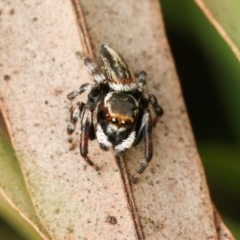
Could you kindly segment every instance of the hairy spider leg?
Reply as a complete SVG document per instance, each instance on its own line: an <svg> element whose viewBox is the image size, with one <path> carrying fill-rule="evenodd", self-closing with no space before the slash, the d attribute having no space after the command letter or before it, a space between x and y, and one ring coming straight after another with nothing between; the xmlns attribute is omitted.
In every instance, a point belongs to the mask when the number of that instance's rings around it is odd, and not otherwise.
<svg viewBox="0 0 240 240"><path fill-rule="evenodd" d="M153 127L155 127L159 119L163 114L164 112L162 108L158 103L158 102L157 98L153 95L149 94L145 92L144 94L144 98L148 100L151 104L154 110L156 115L153 121ZM145 90L147 75L145 71L142 71L135 75L138 77L139 81L138 86L139 86L139 90L144 92Z"/></svg>
<svg viewBox="0 0 240 240"><path fill-rule="evenodd" d="M146 93L144 93L144 98L146 98L151 104L155 112L156 116L153 121L153 126L155 127L157 123L159 118L163 115L164 112L162 108L158 103L158 102L157 98L153 95ZM138 86L139 86L139 90L144 92L145 90L147 75L145 71L142 71L135 75L138 77L139 81Z"/></svg>
<svg viewBox="0 0 240 240"><path fill-rule="evenodd" d="M135 73L135 75L138 79L138 88L136 92L136 95L138 99L139 104L141 105L140 108L141 109L148 109L149 100L148 96L145 92L147 76L147 74L145 71L141 71L137 73ZM135 146L139 144L143 137L143 131L140 131L140 129L142 122L143 116L141 120L140 118L140 127L138 122L138 125L137 123L136 134L137 132L136 137L133 143L133 146ZM145 94L145 99L144 97Z"/></svg>
<svg viewBox="0 0 240 240"><path fill-rule="evenodd" d="M74 132L77 121L81 114L83 107L85 104L81 102L78 102L75 108L71 110L70 121L67 127L67 131L69 136L68 138L69 144L70 142L70 147L68 148L73 149L74 147L72 136L71 138L70 135ZM68 100L72 100L80 94L86 91L92 91L92 89L96 88L96 84L98 88L98 83L94 82L95 83L90 83L84 84L79 87L80 88L76 90L67 95Z"/></svg>
<svg viewBox="0 0 240 240"><path fill-rule="evenodd" d="M69 138L68 136L68 140L70 144L70 145L69 149L73 149L74 147L73 143L71 142L73 141L72 137L70 137L75 130L75 127L78 120L81 114L83 107L85 104L83 102L79 102L75 105L77 106L73 109L71 109L70 118L70 120L67 127L67 131Z"/></svg>
<svg viewBox="0 0 240 240"><path fill-rule="evenodd" d="M81 125L80 144L80 152L81 156L85 159L85 161L97 171L99 170L99 168L96 164L92 162L88 156L88 139L92 140L96 137L94 128L93 117L93 112L96 107L97 102L101 99L101 91L99 90L99 86L100 85L96 84L88 95L88 100L86 104L84 105L82 113Z"/></svg>
<svg viewBox="0 0 240 240"><path fill-rule="evenodd" d="M96 82L101 83L105 81L106 79L105 77L96 64L92 59L85 57L84 59L83 57L84 63L91 73L93 77L93 78Z"/></svg>
<svg viewBox="0 0 240 240"><path fill-rule="evenodd" d="M71 110L70 116L70 120L68 125L67 128L67 133L70 135L74 132L76 124L81 114L83 107L85 104L82 102L77 102L76 106L75 108Z"/></svg>
<svg viewBox="0 0 240 240"><path fill-rule="evenodd" d="M75 98L80 94L81 94L86 91L90 92L92 89L97 83L93 82L90 83L82 84L78 89L68 94L67 97L69 100L73 100Z"/></svg>
<svg viewBox="0 0 240 240"><path fill-rule="evenodd" d="M92 162L88 156L88 140L90 137L91 136L96 135L94 134L93 117L93 110L91 106L86 104L84 107L82 114L81 128L80 141L80 152L81 156L85 159L85 161L97 171L99 170L99 168L96 164Z"/></svg>
<svg viewBox="0 0 240 240"><path fill-rule="evenodd" d="M159 119L163 114L164 112L162 108L158 103L158 102L157 98L153 95L149 94L147 94L149 97L150 102L154 110L156 115L153 121L153 127L155 127Z"/></svg>
<svg viewBox="0 0 240 240"><path fill-rule="evenodd" d="M91 92L91 90L97 86L99 86L99 84L104 82L105 81L105 77L104 76L100 71L97 65L89 58L82 58L84 59L84 63L87 67L91 73L95 81L90 83L87 83L82 85L76 90L67 95L67 97L69 100L73 100L75 98L80 94L81 94L86 91Z"/></svg>
<svg viewBox="0 0 240 240"><path fill-rule="evenodd" d="M138 79L138 88L140 91L144 91L145 90L147 75L145 71L140 71L140 72L135 74L135 75Z"/></svg>
<svg viewBox="0 0 240 240"><path fill-rule="evenodd" d="M145 109L143 115L141 125L138 132L138 137L141 136L143 136L144 142L144 153L145 157L144 161L139 169L131 178L131 182L135 183L136 181L144 171L147 167L152 158L153 151L152 146L152 120L150 111L147 107L147 109Z"/></svg>

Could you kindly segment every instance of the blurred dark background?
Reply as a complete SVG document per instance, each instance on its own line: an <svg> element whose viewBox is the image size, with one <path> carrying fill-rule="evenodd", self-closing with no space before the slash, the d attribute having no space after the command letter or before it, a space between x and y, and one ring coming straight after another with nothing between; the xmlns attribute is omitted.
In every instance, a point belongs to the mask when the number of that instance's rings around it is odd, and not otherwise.
<svg viewBox="0 0 240 240"><path fill-rule="evenodd" d="M232 232L236 239L240 239L240 64L231 50L219 34L198 7L192 0L160 0L162 8L167 35L180 80L185 101L199 151L205 170L209 186L212 199L228 227Z"/></svg>

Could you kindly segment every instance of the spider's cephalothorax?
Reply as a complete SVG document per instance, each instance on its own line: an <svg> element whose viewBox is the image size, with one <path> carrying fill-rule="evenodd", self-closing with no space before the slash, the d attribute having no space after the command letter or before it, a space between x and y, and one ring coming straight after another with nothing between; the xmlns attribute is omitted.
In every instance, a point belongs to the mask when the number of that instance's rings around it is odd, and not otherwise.
<svg viewBox="0 0 240 240"><path fill-rule="evenodd" d="M87 163L92 166L98 171L98 166L89 159L88 155L88 139L92 140L97 138L101 148L105 150L112 148L117 156L132 146L136 145L144 138L144 147L145 159L140 168L131 179L134 183L148 165L152 157L152 126L155 126L158 119L163 113L161 106L159 105L155 96L150 94L145 91L146 79L146 73L143 71L134 75L122 56L107 45L102 45L97 64L88 58L84 58L84 62L92 74L94 81L90 83L83 84L76 90L67 95L69 100L74 99L77 95L87 91L88 95L86 103L78 102L76 107L71 112L71 117L67 129L69 136L74 132L76 123L79 117L81 118L80 153ZM149 102L155 111L156 117L152 120L149 108ZM93 123L93 113L96 108L97 123Z"/></svg>

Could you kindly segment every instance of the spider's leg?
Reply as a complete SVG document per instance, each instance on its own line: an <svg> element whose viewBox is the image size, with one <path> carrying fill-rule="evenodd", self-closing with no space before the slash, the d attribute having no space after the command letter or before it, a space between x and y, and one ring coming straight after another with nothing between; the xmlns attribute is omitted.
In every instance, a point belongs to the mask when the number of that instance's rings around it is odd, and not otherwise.
<svg viewBox="0 0 240 240"><path fill-rule="evenodd" d="M84 59L83 57L84 63L88 68L92 75L94 80L98 83L101 83L105 81L106 80L105 77L96 64L92 59L85 57Z"/></svg>
<svg viewBox="0 0 240 240"><path fill-rule="evenodd" d="M146 125L146 113L147 115L146 110L150 115L150 111L148 107L148 103L149 99L146 99L144 98L139 101L141 101L140 112L140 116L142 116L138 121L136 127L136 137L134 142L133 145L134 146L138 145L142 139L144 134L144 130Z"/></svg>
<svg viewBox="0 0 240 240"><path fill-rule="evenodd" d="M69 100L73 100L75 98L80 94L81 94L86 91L91 91L94 86L97 84L93 82L90 83L87 83L82 85L77 89L67 95L67 97Z"/></svg>
<svg viewBox="0 0 240 240"><path fill-rule="evenodd" d="M140 72L135 74L135 75L138 79L138 86L140 91L144 91L145 90L147 75L145 71L140 71Z"/></svg>
<svg viewBox="0 0 240 240"><path fill-rule="evenodd" d="M86 104L84 105L81 117L81 125L80 146L80 152L82 156L87 162L88 164L92 166L97 170L98 170L98 166L91 161L88 156L88 139L92 140L96 138L93 119L93 112L96 107L97 103L101 98L102 93L99 88L99 85L96 83L92 88L91 92L88 95L88 100Z"/></svg>
<svg viewBox="0 0 240 240"><path fill-rule="evenodd" d="M97 171L99 170L99 168L96 164L92 162L88 156L88 139L91 138L92 134L94 134L93 123L93 110L91 106L87 104L83 107L81 126L80 143L80 152L81 156L85 159L85 161Z"/></svg>
<svg viewBox="0 0 240 240"><path fill-rule="evenodd" d="M162 108L158 103L157 98L153 95L149 94L145 94L149 100L154 110L156 115L153 121L153 127L155 127L157 123L159 118L163 115L164 112Z"/></svg>
<svg viewBox="0 0 240 240"><path fill-rule="evenodd" d="M134 183L136 182L137 178L139 178L148 165L152 158L152 121L151 114L149 109L145 109L144 112L141 125L138 133L140 136L142 133L144 140L144 153L145 157L144 161L138 171L131 177L131 181Z"/></svg>
<svg viewBox="0 0 240 240"><path fill-rule="evenodd" d="M68 94L67 97L70 100L72 100L80 94L81 94L86 91L90 92L95 88L105 81L106 81L106 79L104 75L95 63L94 61L89 58L85 57L84 59L83 57L84 63L90 71L92 75L95 82L87 83L82 85L76 90Z"/></svg>
<svg viewBox="0 0 240 240"><path fill-rule="evenodd" d="M83 110L84 103L80 102L78 102L75 108L71 110L70 119L70 120L67 127L67 132L69 136L68 140L70 144L70 149L73 149L74 147L72 143L72 138L70 137L75 130L75 127L78 120L81 114L82 108Z"/></svg>
<svg viewBox="0 0 240 240"><path fill-rule="evenodd" d="M153 108L155 112L156 116L153 122L153 126L156 126L156 124L158 120L163 114L164 113L162 108L158 103L157 98L153 95L146 93L145 90L147 75L145 71L142 71L138 73L137 72L136 77L138 77L139 81L138 85L139 87L138 89L143 92L143 99L144 97L145 101L150 102L153 107Z"/></svg>
<svg viewBox="0 0 240 240"><path fill-rule="evenodd" d="M88 133L88 137L90 140L94 140L96 137L94 126L93 117L91 116L91 118L89 122ZM91 114L92 116L93 115L93 111L92 110Z"/></svg>

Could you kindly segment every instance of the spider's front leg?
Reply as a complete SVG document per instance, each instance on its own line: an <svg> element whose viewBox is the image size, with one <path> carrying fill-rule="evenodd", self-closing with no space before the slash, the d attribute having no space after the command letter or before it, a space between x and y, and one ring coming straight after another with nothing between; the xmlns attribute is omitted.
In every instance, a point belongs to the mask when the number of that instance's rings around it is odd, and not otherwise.
<svg viewBox="0 0 240 240"><path fill-rule="evenodd" d="M94 128L93 117L93 112L96 107L97 103L100 101L102 94L101 88L97 82L88 95L88 99L87 103L83 106L83 108L81 116L81 124L80 145L80 152L81 156L85 159L85 161L97 171L99 170L99 168L96 164L92 162L88 156L88 139L92 140L96 137Z"/></svg>
<svg viewBox="0 0 240 240"><path fill-rule="evenodd" d="M147 167L152 158L152 152L153 154L152 145L152 120L150 111L147 107L147 109L145 109L143 115L141 125L137 133L136 141L143 136L144 142L144 152L145 158L141 166L137 172L131 178L131 182L136 183L136 181Z"/></svg>
<svg viewBox="0 0 240 240"><path fill-rule="evenodd" d="M93 109L90 104L86 104L83 108L81 125L80 144L80 152L81 156L85 159L85 161L97 171L99 170L99 168L96 164L92 162L88 156L88 139L94 140L95 136L93 121Z"/></svg>

